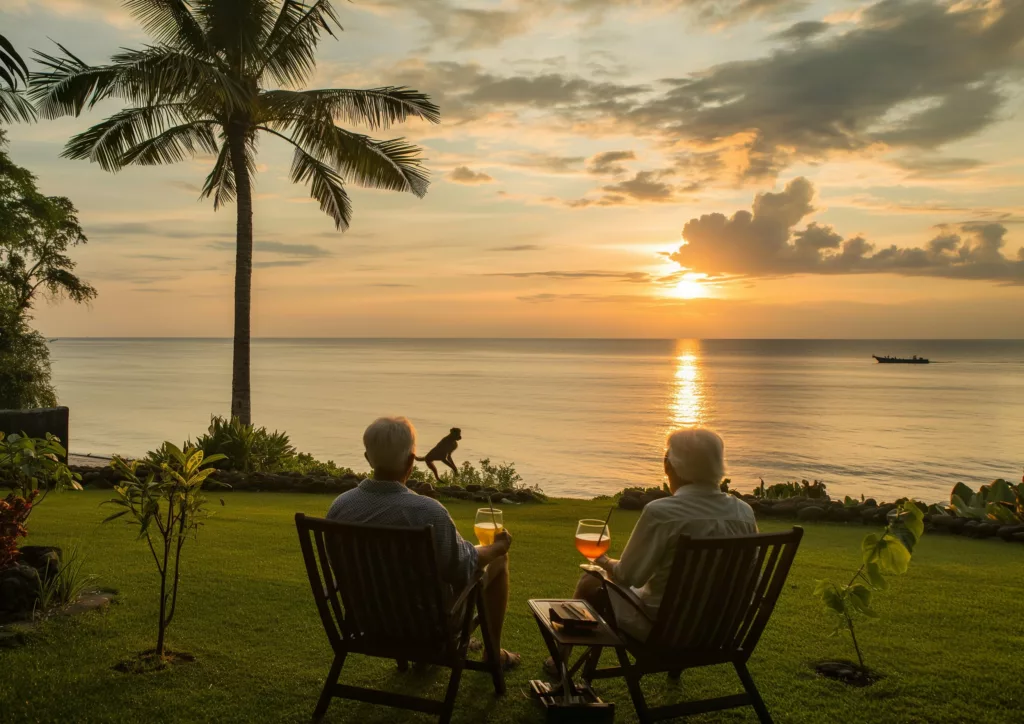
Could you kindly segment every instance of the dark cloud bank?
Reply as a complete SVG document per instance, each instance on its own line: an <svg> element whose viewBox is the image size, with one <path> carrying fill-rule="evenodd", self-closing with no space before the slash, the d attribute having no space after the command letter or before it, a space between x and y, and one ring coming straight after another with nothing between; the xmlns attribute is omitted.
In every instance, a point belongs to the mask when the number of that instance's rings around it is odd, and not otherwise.
<svg viewBox="0 0 1024 724"><path fill-rule="evenodd" d="M1024 284L1024 248L1012 260L1003 253L1008 229L1000 223L978 222L939 226L935 236L925 246L910 248L887 247L879 248L860 236L845 238L831 226L814 223L798 228L802 221L813 212L814 187L803 177L790 181L782 192L757 194L750 211L741 210L728 217L719 213L703 215L686 223L682 234L686 243L670 257L684 267L712 275L766 277L800 274L855 274L876 273L992 281L1015 285Z"/></svg>

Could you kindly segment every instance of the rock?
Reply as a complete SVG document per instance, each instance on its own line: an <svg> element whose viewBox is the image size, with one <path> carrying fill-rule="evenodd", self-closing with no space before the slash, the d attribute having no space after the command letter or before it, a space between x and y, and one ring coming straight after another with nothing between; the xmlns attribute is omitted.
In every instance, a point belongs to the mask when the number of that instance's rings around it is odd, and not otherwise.
<svg viewBox="0 0 1024 724"><path fill-rule="evenodd" d="M795 514L797 510L797 501L793 500L788 500L775 504L773 507L773 513L780 516L790 516Z"/></svg>
<svg viewBox="0 0 1024 724"><path fill-rule="evenodd" d="M988 521L984 521L978 525L974 532L975 537L982 538L990 538L996 536L1000 527L1001 527L999 523Z"/></svg>
<svg viewBox="0 0 1024 724"><path fill-rule="evenodd" d="M1016 532L1011 535L1011 540L1014 542L1024 543L1024 531L1020 532Z"/></svg>
<svg viewBox="0 0 1024 724"><path fill-rule="evenodd" d="M638 496L624 495L619 499L619 508L626 510L641 510L644 506L644 504Z"/></svg>
<svg viewBox="0 0 1024 724"><path fill-rule="evenodd" d="M476 493L482 490L482 486L475 484L472 484L465 486L465 491L472 493Z"/></svg>
<svg viewBox="0 0 1024 724"><path fill-rule="evenodd" d="M862 505L869 507L878 507L878 504L876 500L872 498L870 498L863 501Z"/></svg>
<svg viewBox="0 0 1024 724"><path fill-rule="evenodd" d="M36 569L30 566L20 564L16 564L0 571L0 616L14 618L26 617L30 615L38 598L39 578Z"/></svg>
<svg viewBox="0 0 1024 724"><path fill-rule="evenodd" d="M881 514L886 515L897 508L898 507L894 504L884 504L878 507L878 512Z"/></svg>
<svg viewBox="0 0 1024 724"><path fill-rule="evenodd" d="M851 508L839 507L832 506L827 512L827 519L836 522L854 522L859 520L859 514Z"/></svg>
<svg viewBox="0 0 1024 724"><path fill-rule="evenodd" d="M514 495L515 500L521 503L536 502L537 499L535 495L531 490L518 490Z"/></svg>
<svg viewBox="0 0 1024 724"><path fill-rule="evenodd" d="M20 550L20 564L34 568L44 580L50 580L59 573L62 557L62 551L60 547L42 546L23 546Z"/></svg>
<svg viewBox="0 0 1024 724"><path fill-rule="evenodd" d="M825 508L820 506L808 505L798 510L797 515L798 520L803 521L819 521L825 518L826 514Z"/></svg>
<svg viewBox="0 0 1024 724"><path fill-rule="evenodd" d="M874 507L870 507L861 511L860 514L861 519L866 523L872 523L875 519L878 514L878 509Z"/></svg>
<svg viewBox="0 0 1024 724"><path fill-rule="evenodd" d="M1004 540L1009 541L1013 540L1012 536L1017 532L1024 533L1024 525L1008 525L1006 526L1002 526L997 530L997 535Z"/></svg>
<svg viewBox="0 0 1024 724"><path fill-rule="evenodd" d="M483 488L481 491L479 491L487 495L494 496L498 495L501 492L496 488L492 487Z"/></svg>

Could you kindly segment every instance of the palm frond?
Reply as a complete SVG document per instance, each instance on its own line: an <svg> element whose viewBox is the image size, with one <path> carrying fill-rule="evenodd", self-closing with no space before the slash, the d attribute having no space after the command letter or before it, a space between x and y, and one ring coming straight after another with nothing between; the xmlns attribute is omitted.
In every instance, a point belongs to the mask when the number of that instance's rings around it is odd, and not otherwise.
<svg viewBox="0 0 1024 724"><path fill-rule="evenodd" d="M300 91L280 90L264 92L260 96L261 113L270 119L285 121L308 116L323 117L342 122L364 125L373 130L386 129L394 124L404 122L411 118L418 118L434 123L440 123L440 110L427 95L406 87L389 86L364 90L348 89L331 89Z"/></svg>
<svg viewBox="0 0 1024 724"><path fill-rule="evenodd" d="M66 158L79 160L86 159L100 164L105 170L116 171L128 163L126 156L142 144L155 138L169 129L203 120L192 117L184 104L166 104L125 109L73 137L68 143L62 155Z"/></svg>
<svg viewBox="0 0 1024 724"><path fill-rule="evenodd" d="M159 43L169 45L196 53L205 53L207 49L205 35L201 26L191 11L189 3L185 0L125 0L124 5L134 17L139 20L145 30Z"/></svg>
<svg viewBox="0 0 1024 724"><path fill-rule="evenodd" d="M344 188L343 179L331 168L296 146L290 174L294 183L309 183L311 197L319 201L321 210L331 217L337 229L342 230L348 229L352 211L351 202Z"/></svg>
<svg viewBox="0 0 1024 724"><path fill-rule="evenodd" d="M5 89L0 89L0 123L8 124L20 121L28 123L35 120L35 110L31 103L18 91Z"/></svg>
<svg viewBox="0 0 1024 724"><path fill-rule="evenodd" d="M222 53L228 66L258 78L260 74L252 72L262 65L266 39L272 30L277 15L274 0L190 0L195 15L206 31L207 41Z"/></svg>
<svg viewBox="0 0 1024 724"><path fill-rule="evenodd" d="M0 75L8 85L10 90L15 91L19 89L19 85L27 83L29 72L25 62L15 48L4 36L0 34Z"/></svg>
<svg viewBox="0 0 1024 724"><path fill-rule="evenodd" d="M236 189L234 173L230 161L229 149L227 143L222 143L213 169L207 178L200 194L200 199L208 198L213 196L215 211L221 206L234 200L236 195Z"/></svg>
<svg viewBox="0 0 1024 724"><path fill-rule="evenodd" d="M219 150L213 131L216 122L206 120L183 124L169 128L161 133L133 147L122 156L121 164L156 165L180 162L201 152L215 154Z"/></svg>
<svg viewBox="0 0 1024 724"><path fill-rule="evenodd" d="M36 51L37 62L49 70L31 74L30 97L37 102L40 114L49 119L67 115L78 115L107 97L118 97L134 105L145 105L189 99L193 104L210 109L232 109L244 107L250 102L247 92L232 77L213 62L166 46L149 46L141 50L126 50L114 56L110 65L90 66L59 44L61 55L51 55Z"/></svg>
<svg viewBox="0 0 1024 724"><path fill-rule="evenodd" d="M346 180L370 188L407 192L411 192L420 197L425 195L429 182L429 172L423 167L419 148L401 139L378 141L367 136L351 132L320 120L302 118L275 130L289 130L291 136L289 140L317 159L328 164Z"/></svg>
<svg viewBox="0 0 1024 724"><path fill-rule="evenodd" d="M311 4L298 0L284 0L276 22L264 45L264 62L259 74L266 70L279 84L296 86L305 81L315 68L315 52L322 31L332 37L336 37L332 26L342 31L341 23L330 0L316 0Z"/></svg>

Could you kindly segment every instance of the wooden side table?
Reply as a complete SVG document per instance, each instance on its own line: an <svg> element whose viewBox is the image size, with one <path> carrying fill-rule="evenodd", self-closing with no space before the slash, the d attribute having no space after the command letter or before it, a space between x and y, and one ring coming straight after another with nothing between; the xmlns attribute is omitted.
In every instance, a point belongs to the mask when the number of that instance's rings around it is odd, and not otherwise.
<svg viewBox="0 0 1024 724"><path fill-rule="evenodd" d="M547 647L560 673L562 689L550 691L547 695L542 693L542 682L530 682L539 695L550 697L552 704L561 707L599 707L607 710L607 721L613 721L614 707L597 699L588 685L578 686L572 681L580 668L593 657L599 657L602 649L606 647L623 647L624 643L595 610L585 601L578 599L530 599L528 604ZM570 633L550 620L550 611L552 604L559 604L567 601L586 608L598 621L598 626L589 631ZM570 665L571 650L576 647L585 649L574 664ZM575 717L555 717L568 720Z"/></svg>

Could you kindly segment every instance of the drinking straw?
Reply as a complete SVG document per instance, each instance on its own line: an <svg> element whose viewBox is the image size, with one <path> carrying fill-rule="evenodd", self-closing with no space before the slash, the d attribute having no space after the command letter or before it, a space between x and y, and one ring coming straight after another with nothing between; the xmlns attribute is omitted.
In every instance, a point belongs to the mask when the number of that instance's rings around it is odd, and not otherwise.
<svg viewBox="0 0 1024 724"><path fill-rule="evenodd" d="M597 543L599 545L603 537L605 530L607 530L609 521L611 516L615 509L614 504L610 509L610 510L605 520L601 531L598 538Z"/></svg>
<svg viewBox="0 0 1024 724"><path fill-rule="evenodd" d="M495 510L491 501L490 495L487 495L487 499L489 507L490 512L492 517L492 522L494 526L495 532L496 534L498 530L498 525L496 519Z"/></svg>

